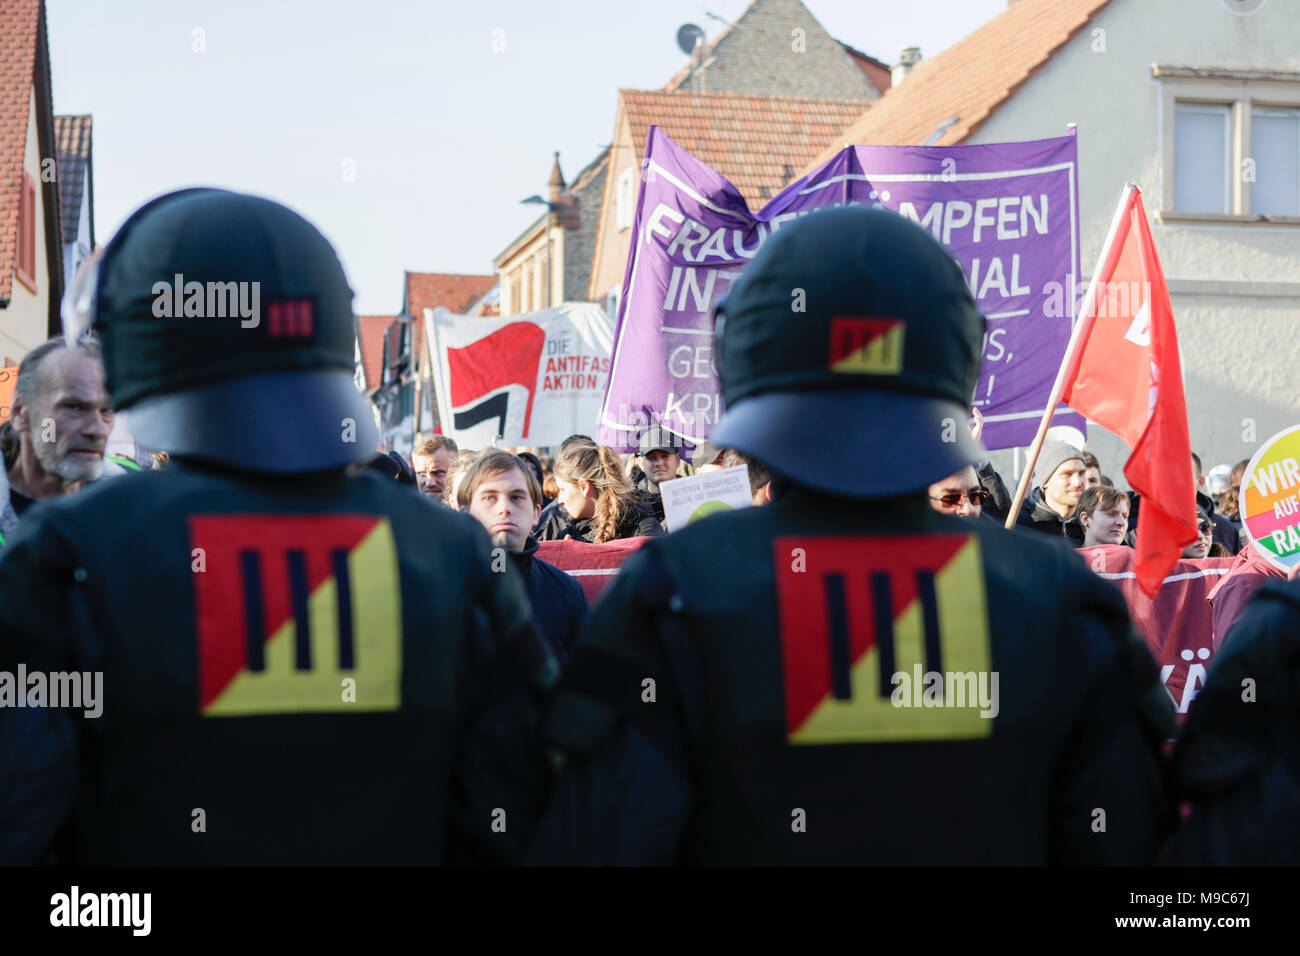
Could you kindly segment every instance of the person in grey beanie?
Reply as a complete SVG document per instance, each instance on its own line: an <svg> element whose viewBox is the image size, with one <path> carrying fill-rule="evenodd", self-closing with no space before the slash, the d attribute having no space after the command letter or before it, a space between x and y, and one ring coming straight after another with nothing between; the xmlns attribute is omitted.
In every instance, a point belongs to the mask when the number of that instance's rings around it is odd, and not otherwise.
<svg viewBox="0 0 1300 956"><path fill-rule="evenodd" d="M1062 441L1052 441L1043 446L1035 468L1033 491L1024 502L1018 524L1059 537L1065 536L1067 523L1074 520L1079 499L1084 489L1086 466L1081 451Z"/></svg>

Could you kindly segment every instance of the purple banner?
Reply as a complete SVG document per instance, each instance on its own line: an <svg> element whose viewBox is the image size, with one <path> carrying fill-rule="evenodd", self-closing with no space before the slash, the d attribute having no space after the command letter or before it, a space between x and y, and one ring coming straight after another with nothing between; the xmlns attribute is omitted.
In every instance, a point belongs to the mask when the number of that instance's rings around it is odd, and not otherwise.
<svg viewBox="0 0 1300 956"><path fill-rule="evenodd" d="M651 125L619 310L611 369L601 413L599 441L633 452L641 430L656 422L694 443L706 439L720 417L721 403L712 357L712 308L768 236L790 221L823 206L868 205L893 209L931 231L958 259L988 324L980 379L970 402L984 414L983 444L992 450L1030 443L1063 357L1079 295L1077 150L1074 136L1018 143L936 147L852 146L784 190L754 214L734 186ZM1052 421L1085 430L1085 419L1061 405Z"/></svg>

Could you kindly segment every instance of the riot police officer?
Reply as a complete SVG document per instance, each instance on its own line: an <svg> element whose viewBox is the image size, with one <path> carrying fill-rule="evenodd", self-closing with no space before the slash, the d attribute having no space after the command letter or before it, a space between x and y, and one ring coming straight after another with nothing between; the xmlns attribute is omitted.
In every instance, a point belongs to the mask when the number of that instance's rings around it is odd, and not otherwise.
<svg viewBox="0 0 1300 956"><path fill-rule="evenodd" d="M846 208L814 212L772 236L737 281L716 320L715 351L726 412L711 440L759 460L778 478L773 506L717 514L645 546L629 559L576 646L543 729L555 766L564 768L533 859L543 863L969 864L1142 863L1153 858L1170 822L1159 747L1172 731L1172 712L1150 655L1135 635L1120 593L1059 543L932 511L926 498L927 485L982 457L967 429L967 405L976 385L985 328L957 263L927 232L890 211Z"/></svg>
<svg viewBox="0 0 1300 956"><path fill-rule="evenodd" d="M1165 862L1173 865L1300 866L1300 733L1296 733L1300 704L1300 586L1293 571L1288 582L1270 582L1259 589L1238 621L1230 629L1201 690L1191 706L1174 754L1174 769L1180 798L1190 803L1193 809L1177 834Z"/></svg>
<svg viewBox="0 0 1300 956"><path fill-rule="evenodd" d="M321 864L512 860L526 841L545 780L536 752L536 696L555 680L556 666L532 622L519 580L474 519L429 504L363 465L377 446L371 415L353 383L355 323L344 269L325 237L301 216L270 200L214 189L189 189L157 198L132 215L65 301L65 331L72 342L89 333L102 342L108 389L143 446L168 450L172 466L122 477L34 511L0 561L0 671L27 674L26 706L0 708L0 862ZM37 673L50 699L35 700Z"/></svg>

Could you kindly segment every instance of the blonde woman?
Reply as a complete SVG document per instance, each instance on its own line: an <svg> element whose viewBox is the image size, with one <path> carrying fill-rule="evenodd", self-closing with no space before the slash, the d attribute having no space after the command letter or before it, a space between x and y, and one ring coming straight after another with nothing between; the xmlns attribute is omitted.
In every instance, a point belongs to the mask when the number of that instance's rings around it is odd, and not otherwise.
<svg viewBox="0 0 1300 956"><path fill-rule="evenodd" d="M558 499L572 522L557 537L570 537L591 543L602 543L612 540L637 536L662 534L663 528L654 512L653 505L632 484L625 473L619 457L610 447L583 442L574 444L562 451L556 460L554 473L558 487Z"/></svg>

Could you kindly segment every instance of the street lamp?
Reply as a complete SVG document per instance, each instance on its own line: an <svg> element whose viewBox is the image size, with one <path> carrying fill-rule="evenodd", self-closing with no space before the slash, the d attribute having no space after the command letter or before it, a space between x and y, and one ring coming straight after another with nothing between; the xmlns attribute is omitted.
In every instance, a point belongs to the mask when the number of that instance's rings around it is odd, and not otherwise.
<svg viewBox="0 0 1300 956"><path fill-rule="evenodd" d="M546 303L545 308L551 308L551 258L550 254L551 240L550 232L551 228L551 216L557 210L557 204L544 199L536 194L521 200L521 204L538 204L547 206L548 212L545 234Z"/></svg>

